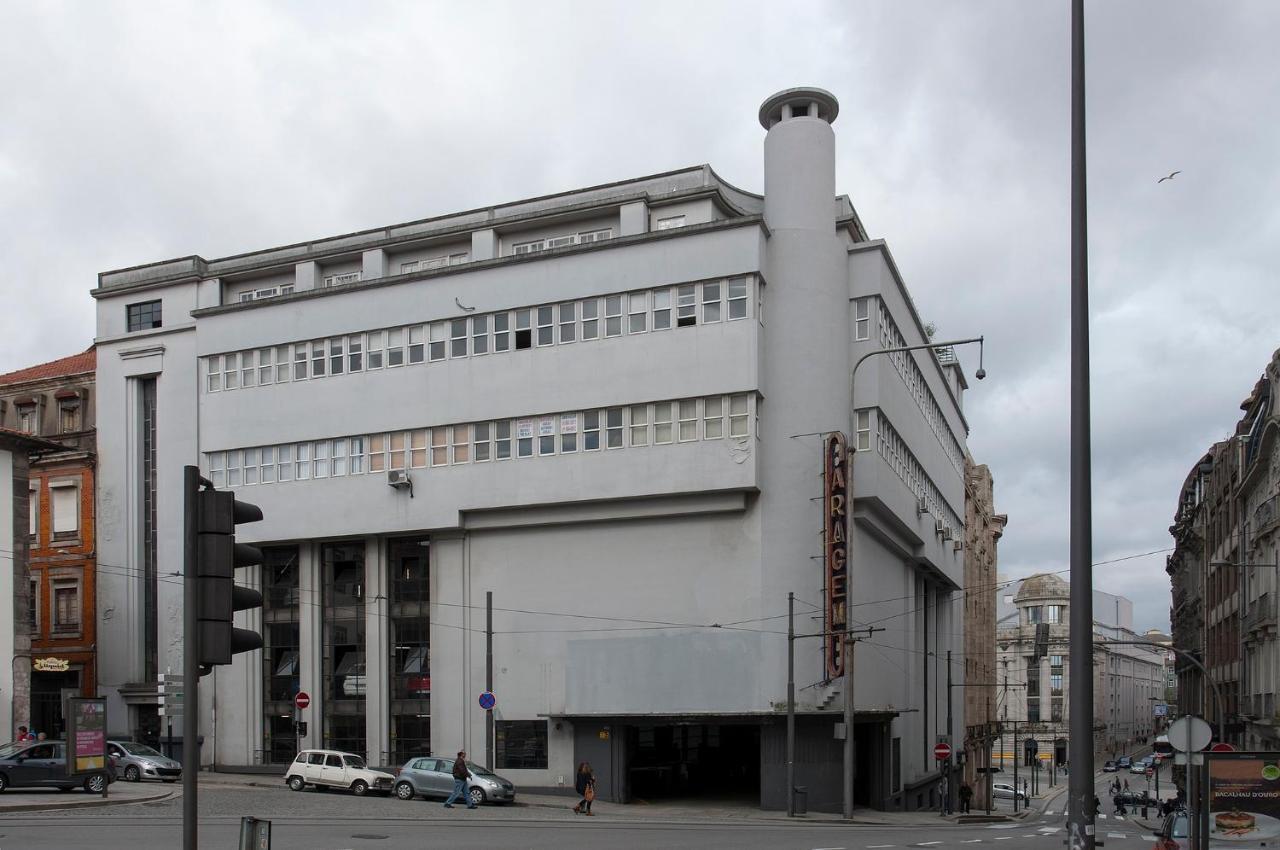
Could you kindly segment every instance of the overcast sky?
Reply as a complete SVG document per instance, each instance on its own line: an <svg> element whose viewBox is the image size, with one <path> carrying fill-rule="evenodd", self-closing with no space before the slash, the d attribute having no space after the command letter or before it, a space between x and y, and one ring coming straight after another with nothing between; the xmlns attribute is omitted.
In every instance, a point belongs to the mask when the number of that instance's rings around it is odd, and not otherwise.
<svg viewBox="0 0 1280 850"><path fill-rule="evenodd" d="M997 509L1010 515L999 566L1009 576L1068 567L1069 0L728 3L256 3L0 2L0 237L0 373L75 352L92 342L95 310L88 294L98 272L189 254L216 257L703 163L743 189L762 190L760 101L780 88L816 84L839 97L837 189L850 195L872 237L887 239L920 310L943 337L986 335L988 377L967 396L971 452L995 474ZM1167 548L1178 487L1201 452L1231 431L1239 406L1279 343L1275 270L1280 267L1280 182L1275 162L1280 146L1280 3L1110 0L1087 5L1095 561ZM1134 599L1138 627L1168 627L1168 583L1162 553L1098 568L1096 586Z"/></svg>

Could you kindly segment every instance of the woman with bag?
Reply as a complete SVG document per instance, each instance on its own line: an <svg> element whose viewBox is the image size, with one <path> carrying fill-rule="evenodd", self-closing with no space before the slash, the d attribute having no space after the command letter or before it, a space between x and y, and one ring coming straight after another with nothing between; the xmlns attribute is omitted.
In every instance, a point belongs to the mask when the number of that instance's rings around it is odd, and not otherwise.
<svg viewBox="0 0 1280 850"><path fill-rule="evenodd" d="M584 761L578 767L575 779L575 789L582 797L581 801L572 808L574 812L592 816L591 805L595 797L595 778L588 762Z"/></svg>

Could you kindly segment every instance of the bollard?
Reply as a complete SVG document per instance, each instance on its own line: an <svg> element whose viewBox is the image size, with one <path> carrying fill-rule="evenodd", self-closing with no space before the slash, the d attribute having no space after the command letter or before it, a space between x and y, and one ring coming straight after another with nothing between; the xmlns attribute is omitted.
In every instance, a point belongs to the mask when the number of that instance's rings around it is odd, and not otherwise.
<svg viewBox="0 0 1280 850"><path fill-rule="evenodd" d="M271 822L267 820L262 820L249 816L242 817L239 850L270 850L271 840Z"/></svg>

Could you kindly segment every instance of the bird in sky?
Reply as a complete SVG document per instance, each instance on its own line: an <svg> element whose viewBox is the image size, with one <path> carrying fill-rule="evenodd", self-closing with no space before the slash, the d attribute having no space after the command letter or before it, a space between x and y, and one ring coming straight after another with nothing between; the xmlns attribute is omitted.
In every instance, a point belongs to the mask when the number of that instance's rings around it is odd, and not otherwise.
<svg viewBox="0 0 1280 850"><path fill-rule="evenodd" d="M1160 178L1157 182L1157 184L1164 182L1168 180L1172 180L1175 176L1181 173L1180 171L1173 171L1168 175Z"/></svg>

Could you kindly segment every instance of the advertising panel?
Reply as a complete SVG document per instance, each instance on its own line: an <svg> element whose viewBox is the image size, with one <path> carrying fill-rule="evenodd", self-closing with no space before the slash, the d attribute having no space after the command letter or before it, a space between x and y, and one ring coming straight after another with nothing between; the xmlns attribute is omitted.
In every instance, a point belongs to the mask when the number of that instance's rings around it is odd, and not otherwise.
<svg viewBox="0 0 1280 850"><path fill-rule="evenodd" d="M1280 838L1280 753L1233 753L1209 753L1210 813L1209 822L1210 838L1217 841L1254 842Z"/></svg>
<svg viewBox="0 0 1280 850"><path fill-rule="evenodd" d="M72 774L103 770L106 766L106 698L70 698L69 702L69 719L67 739L68 755L66 762L68 773Z"/></svg>

